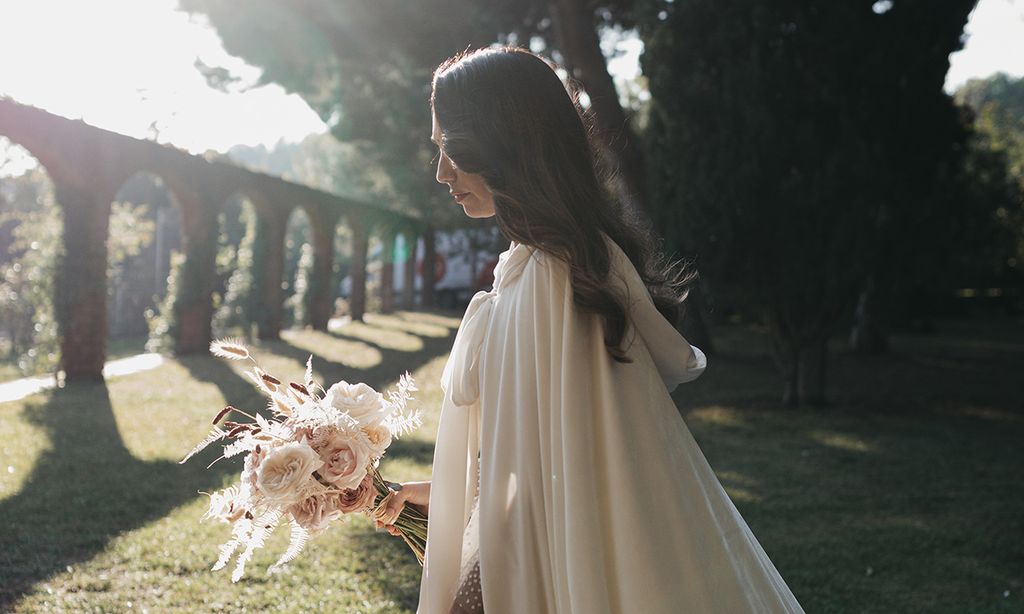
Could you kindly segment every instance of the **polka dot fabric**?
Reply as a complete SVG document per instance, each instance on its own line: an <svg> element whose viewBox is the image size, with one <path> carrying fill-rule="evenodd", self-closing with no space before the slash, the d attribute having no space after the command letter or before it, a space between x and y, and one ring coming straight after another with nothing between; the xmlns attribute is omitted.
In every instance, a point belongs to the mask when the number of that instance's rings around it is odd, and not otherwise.
<svg viewBox="0 0 1024 614"><path fill-rule="evenodd" d="M479 558L479 532L478 528L479 496L475 498L469 522L464 533L463 556L461 567L459 586L454 602L450 610L450 614L479 614L484 612L481 586ZM479 493L479 475L477 492Z"/></svg>

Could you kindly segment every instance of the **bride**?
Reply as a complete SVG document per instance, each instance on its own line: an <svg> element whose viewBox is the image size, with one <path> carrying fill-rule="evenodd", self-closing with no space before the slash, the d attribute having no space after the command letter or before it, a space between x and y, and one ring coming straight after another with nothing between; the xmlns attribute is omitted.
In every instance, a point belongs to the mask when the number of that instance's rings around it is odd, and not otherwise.
<svg viewBox="0 0 1024 614"><path fill-rule="evenodd" d="M668 395L679 384L698 378L706 366L705 355L681 336L673 325L681 305L681 274L663 263L651 241L602 190L582 111L547 61L521 48L503 47L466 52L446 61L434 72L432 138L440 149L436 176L471 218L493 217L512 246L500 255L492 290L474 295L461 324L442 376L443 399L431 481L402 484L377 524L390 530L404 504L419 505L430 517L418 613L473 612L534 614L802 612L800 605L724 491Z"/></svg>

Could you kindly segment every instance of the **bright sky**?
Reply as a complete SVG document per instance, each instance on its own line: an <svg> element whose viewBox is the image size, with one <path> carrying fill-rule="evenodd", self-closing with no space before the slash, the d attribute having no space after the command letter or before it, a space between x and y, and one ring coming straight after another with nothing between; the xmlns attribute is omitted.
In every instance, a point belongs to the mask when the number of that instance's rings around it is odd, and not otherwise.
<svg viewBox="0 0 1024 614"><path fill-rule="evenodd" d="M1024 0L980 0L969 19L965 32L968 38L963 50L950 56L951 66L946 78L945 90L950 93L969 79L975 77L986 77L997 72L1004 72L1016 77L1024 76Z"/></svg>
<svg viewBox="0 0 1024 614"><path fill-rule="evenodd" d="M197 58L208 65L226 67L252 84L261 71L226 53L216 32L205 21L177 10L177 0L3 0L0 48L0 95L7 94L16 100L127 135L170 143L196 153L209 149L224 151L236 143L275 145L279 138L295 141L312 132L325 132L326 126L298 95L289 95L277 84L227 94L209 87L194 65Z"/></svg>
<svg viewBox="0 0 1024 614"><path fill-rule="evenodd" d="M82 119L91 124L138 138L153 138L197 153L209 149L224 151L236 143L273 145L280 139L296 141L313 132L326 132L326 126L298 95L287 95L281 87L273 85L224 93L209 87L194 65L197 59L208 65L225 67L251 85L259 77L259 70L226 53L216 32L203 20L178 11L176 0L2 0L3 28L0 37L0 94L63 116ZM965 50L953 55L945 89L951 91L971 77L985 77L997 71L1024 76L1024 0L980 0L966 28L969 35ZM636 40L606 38L605 44L624 53L609 64L621 87L638 73L637 59L643 46ZM15 160L0 161L0 174L15 172Z"/></svg>

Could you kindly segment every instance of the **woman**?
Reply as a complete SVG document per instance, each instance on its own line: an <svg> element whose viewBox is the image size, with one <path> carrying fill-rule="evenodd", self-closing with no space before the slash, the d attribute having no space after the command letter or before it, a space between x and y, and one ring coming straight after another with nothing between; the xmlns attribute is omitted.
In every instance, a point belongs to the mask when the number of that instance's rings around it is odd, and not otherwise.
<svg viewBox="0 0 1024 614"><path fill-rule="evenodd" d="M800 606L728 498L682 420L669 394L678 384L697 378L706 366L705 356L673 327L687 279L654 257L650 241L604 192L579 106L547 62L523 49L504 47L473 51L449 59L434 72L432 140L439 146L437 177L471 218L493 217L512 246L500 255L491 292L479 292L468 306L442 377L444 395L431 482L403 484L377 526L389 526L406 502L429 509L430 524L419 606L420 614L486 611L490 614L553 613L801 612Z"/></svg>

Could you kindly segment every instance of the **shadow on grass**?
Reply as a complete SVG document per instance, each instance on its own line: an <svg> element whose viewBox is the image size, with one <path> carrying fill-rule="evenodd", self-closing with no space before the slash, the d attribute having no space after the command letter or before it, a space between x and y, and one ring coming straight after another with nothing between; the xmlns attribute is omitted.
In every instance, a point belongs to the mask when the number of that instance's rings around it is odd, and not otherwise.
<svg viewBox="0 0 1024 614"><path fill-rule="evenodd" d="M333 337L363 344L372 347L380 353L381 359L378 364L367 369L358 369L330 361L314 353L283 341L280 350L304 363L309 354L313 353L314 363L327 382L335 382L340 380L364 382L381 391L397 379L405 371L414 371L436 357L450 351L454 339L455 329L444 327L449 332L443 336L436 334L424 334L413 326L401 327L395 322L371 322L366 326L393 331L418 338L422 343L421 347L414 351L397 349L383 345L368 336L346 331L345 327L332 329L326 333Z"/></svg>
<svg viewBox="0 0 1024 614"><path fill-rule="evenodd" d="M381 361L373 367L361 369L334 362L305 347L299 347L286 340L265 342L265 347L273 353L304 363L312 353L315 371L327 384L342 380L353 382L363 382L381 391L394 383L404 371L413 372L438 356L450 351L456 330L450 328L447 336L423 336L389 323L385 328L416 336L422 340L422 347L415 351L399 350L387 347L365 337L340 330L331 330L328 334L335 338L358 342L370 346L380 353ZM388 458L404 457L416 463L427 464L433 460L434 443L403 438L395 440L388 451Z"/></svg>
<svg viewBox="0 0 1024 614"><path fill-rule="evenodd" d="M197 489L218 488L228 467L206 470L203 458L184 467L169 461L140 461L125 448L119 433L105 383L75 385L53 391L45 401L24 408L24 419L45 430L51 445L38 459L21 492L0 502L0 579L0 611L7 611L38 582L68 567L88 560L103 550L112 538L167 515L173 509L195 498ZM216 455L205 453L206 462Z"/></svg>
<svg viewBox="0 0 1024 614"><path fill-rule="evenodd" d="M785 409L778 402L781 385L761 336L749 331L730 330L735 343L711 359L708 373L694 383L678 387L674 397L697 441L747 522L807 611L862 611L870 603L875 611L1020 612L1024 541L1010 537L1024 534L1024 500L1016 483L1024 469L1020 445L1024 438L1024 407L1020 403L1019 374L1024 367L1024 328L1019 323L951 322L946 330L929 335L894 335L892 352L884 356L864 356L839 348L829 358L829 407Z"/></svg>
<svg viewBox="0 0 1024 614"><path fill-rule="evenodd" d="M39 458L20 492L0 502L0 611L7 611L36 584L69 567L88 561L104 550L113 538L164 517L177 507L193 500L197 491L221 488L226 476L239 470L235 464L219 463L208 470L205 466L218 455L215 445L183 466L171 461L141 461L129 452L120 436L106 383L74 385L52 391L46 399L26 406L22 418L44 431L51 445ZM423 347L413 353L391 349L351 336L380 350L383 361L369 369L357 369L329 361L313 352L317 370L327 383L339 380L362 381L380 389L395 381L404 370L412 371L450 350L455 329L447 326L448 335L405 333L423 338ZM263 396L245 379L221 361L205 356L188 356L177 358L195 380L216 385L227 403L252 408L263 406ZM392 453L429 464L434 449L431 443L396 440ZM264 344L269 351L304 363L310 352L283 340ZM367 545L367 551L381 548L379 539ZM414 598L407 586L402 593ZM368 532L367 541L376 535Z"/></svg>

